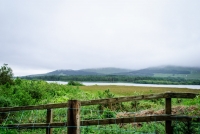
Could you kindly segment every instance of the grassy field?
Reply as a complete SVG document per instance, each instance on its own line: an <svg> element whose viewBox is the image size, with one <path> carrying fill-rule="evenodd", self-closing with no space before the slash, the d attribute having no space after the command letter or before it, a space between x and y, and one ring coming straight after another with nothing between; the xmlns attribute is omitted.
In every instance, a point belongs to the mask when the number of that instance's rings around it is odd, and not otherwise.
<svg viewBox="0 0 200 134"><path fill-rule="evenodd" d="M193 72L190 74L185 75L187 74L166 74L156 73L155 72L154 77L178 77L188 79L200 79L200 73L198 72Z"/></svg>
<svg viewBox="0 0 200 134"><path fill-rule="evenodd" d="M160 93L169 91L176 92L185 92L200 93L200 90L193 89L181 88L172 88L156 87L145 87L129 86L98 86L94 85L96 86L81 86L79 87L80 89L88 92L97 93L98 91L102 91L101 92L108 89L113 93L120 96L128 96L140 94L145 94L156 93Z"/></svg>

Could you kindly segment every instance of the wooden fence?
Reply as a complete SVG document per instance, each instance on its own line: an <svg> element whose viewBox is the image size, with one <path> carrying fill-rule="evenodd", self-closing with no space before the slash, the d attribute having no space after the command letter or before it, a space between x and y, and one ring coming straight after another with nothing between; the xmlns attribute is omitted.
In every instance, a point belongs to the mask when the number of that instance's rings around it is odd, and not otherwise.
<svg viewBox="0 0 200 134"><path fill-rule="evenodd" d="M0 113L29 110L46 110L46 123L34 123L34 127L32 123L20 124L2 125L1 123L1 127L5 128L18 129L35 129L39 128L46 129L46 134L51 134L53 133L52 128L57 128L65 126L67 129L68 134L79 134L80 132L80 126L100 125L111 124L129 123L138 122L154 122L156 117L156 121L165 121L165 130L167 134L172 134L172 121L191 121L200 122L200 118L198 117L184 116L172 115L171 112L171 107L172 109L171 102L171 98L186 98L191 99L195 98L197 94L191 93L179 93L167 92L165 93L155 94L124 97L113 98L94 100L85 101L71 100L66 103L52 104L33 106L11 107L4 107L0 108ZM165 114L161 115L143 116L139 116L124 118L111 118L107 119L89 120L80 120L80 112L81 106L95 105L104 104L112 104L116 103L132 101L145 100L159 99L161 98L165 98ZM65 108L67 107L68 108L67 113L67 122L53 122L53 109L60 108Z"/></svg>

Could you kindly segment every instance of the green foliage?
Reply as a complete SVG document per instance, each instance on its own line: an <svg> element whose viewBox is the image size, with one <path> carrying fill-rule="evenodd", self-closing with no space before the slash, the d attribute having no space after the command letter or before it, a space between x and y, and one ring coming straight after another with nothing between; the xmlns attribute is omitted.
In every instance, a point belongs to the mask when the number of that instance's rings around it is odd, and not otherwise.
<svg viewBox="0 0 200 134"><path fill-rule="evenodd" d="M185 99L183 100L183 104L189 106L193 106L193 109L191 110L186 110L188 111L188 115L193 116L200 116L200 95L198 95L193 99Z"/></svg>
<svg viewBox="0 0 200 134"><path fill-rule="evenodd" d="M17 130L4 129L0 129L0 133L3 134L14 134L18 133Z"/></svg>
<svg viewBox="0 0 200 134"><path fill-rule="evenodd" d="M82 83L70 80L68 83L68 85L75 86L83 86L83 84Z"/></svg>
<svg viewBox="0 0 200 134"><path fill-rule="evenodd" d="M164 134L165 130L164 129L164 123L162 122L153 122L151 123L142 123L140 128L138 128L136 134L139 134L144 133L142 134L146 133L145 134L149 133L154 134Z"/></svg>
<svg viewBox="0 0 200 134"><path fill-rule="evenodd" d="M60 85L61 84L52 83L48 83L44 81L38 80L26 80L18 78L17 77L14 81L15 84L11 85L7 84L4 85L0 85L0 92L1 96L4 95L4 97L10 99L12 103L10 103L14 106L20 106L33 105L51 103L57 103L66 102L70 99L75 99L84 100L88 100L92 98L96 98L91 94L80 90L78 86Z"/></svg>
<svg viewBox="0 0 200 134"><path fill-rule="evenodd" d="M100 97L101 99L104 98L113 98L115 95L113 93L112 94L108 88L106 91L105 89L105 91L101 93L102 92L98 92L99 99Z"/></svg>
<svg viewBox="0 0 200 134"><path fill-rule="evenodd" d="M26 80L17 78L14 80L14 84L10 85L11 84L0 85L0 107L15 106L35 105L40 104L55 103L59 103L66 102L70 99L89 100L95 99L112 98L116 96L110 88L96 94L83 91L78 86L62 85L54 83L48 83L44 81L36 80ZM163 105L163 100L158 99L156 100L145 100L133 102L127 102L116 104L110 104L100 105L104 108L100 109L98 105L83 107L81 107L81 120L90 119L115 118L116 118L119 111L126 112L136 112L148 109L149 108L154 110ZM123 124L105 125L97 126L81 127L81 132L87 134L92 133L103 134L107 134L111 133L115 134L120 133L128 134L129 133L164 133L164 127L163 122L150 122L148 123L141 123L140 126L135 126L138 124L131 123L127 125ZM56 122L66 121L66 109L55 109L54 112L55 115L53 120ZM37 118L35 118L35 122L45 122L46 111L38 110L37 113ZM194 105L199 106L200 102L200 97L198 96L194 99L189 100L181 102L185 105ZM23 116L26 121L34 121L28 118L31 113L25 113L24 111ZM56 133L64 133L66 130L66 128L60 128L53 131ZM131 88L130 93L132 95L141 95L141 92L134 92ZM10 130L0 130L0 133L6 132L8 133L17 132ZM29 133L34 132L30 130L20 130L20 133ZM17 114L12 118L20 119L21 114ZM34 133L44 133L45 130L40 131L35 129ZM190 124L185 124L189 129ZM196 128L195 131L188 129L192 132L196 132ZM147 93L153 93L154 90L151 91ZM178 126L175 130L179 130ZM199 111L198 108L196 112L200 112ZM198 115L197 113L193 114Z"/></svg>
<svg viewBox="0 0 200 134"><path fill-rule="evenodd" d="M140 103L138 105L138 110L141 109L139 110L143 109L147 109L154 108L157 106L154 102L148 101L140 101Z"/></svg>
<svg viewBox="0 0 200 134"><path fill-rule="evenodd" d="M21 79L18 77L17 77L14 82L16 85L20 85L22 83L22 79Z"/></svg>
<svg viewBox="0 0 200 134"><path fill-rule="evenodd" d="M98 96L100 99L107 98L113 98L115 95L111 93L109 89L108 89L103 92L98 92ZM98 109L101 110L101 113L103 109L107 107L109 107L111 110L112 104L105 104L103 105L98 105Z"/></svg>
<svg viewBox="0 0 200 134"><path fill-rule="evenodd" d="M174 134L198 134L199 130L198 126L200 125L198 123L190 122L192 121L188 121L186 122L175 122L173 125L173 130Z"/></svg>
<svg viewBox="0 0 200 134"><path fill-rule="evenodd" d="M90 82L97 81L115 82L129 82L133 83L150 84L171 84L180 85L178 84L185 85L200 85L200 79L187 79L180 77L162 77L144 76L140 76L116 75L78 75L74 76L68 75L70 76L55 75L51 75L53 76L39 76L29 77L27 76L22 78L31 80L33 79L37 79L51 81L92 81Z"/></svg>
<svg viewBox="0 0 200 134"><path fill-rule="evenodd" d="M10 98L7 98L3 96L0 96L0 107L5 107L12 106L12 100L11 102Z"/></svg>
<svg viewBox="0 0 200 134"><path fill-rule="evenodd" d="M191 105L200 104L200 95L198 95L193 99L191 100L185 99L184 104L187 105Z"/></svg>
<svg viewBox="0 0 200 134"><path fill-rule="evenodd" d="M102 115L103 118L115 118L116 116L116 112L114 111L109 110L111 109L105 108Z"/></svg>
<svg viewBox="0 0 200 134"><path fill-rule="evenodd" d="M13 84L13 73L11 68L6 65L8 64L3 64L5 65L1 66L0 71L0 85L4 85L8 83L9 84Z"/></svg>

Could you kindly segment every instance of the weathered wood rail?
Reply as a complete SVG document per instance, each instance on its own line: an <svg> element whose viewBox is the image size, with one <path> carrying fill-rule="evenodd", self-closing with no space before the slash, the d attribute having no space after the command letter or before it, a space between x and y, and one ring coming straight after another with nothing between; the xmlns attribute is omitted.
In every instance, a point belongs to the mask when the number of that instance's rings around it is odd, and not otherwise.
<svg viewBox="0 0 200 134"><path fill-rule="evenodd" d="M124 97L113 98L94 100L85 101L71 100L66 103L52 104L33 106L11 107L4 107L0 108L0 113L11 112L15 111L36 110L47 110L46 123L34 123L34 127L32 123L20 124L4 125L0 125L5 128L16 129L32 129L41 128L46 129L46 133L48 134L52 134L53 132L52 128L67 127L68 127L68 134L79 134L80 132L80 126L100 125L113 124L127 123L140 122L162 121L165 121L165 127L166 133L171 134L173 133L171 124L173 120L178 121L189 121L200 122L200 117L183 116L179 116L171 115L171 98L186 98L190 99L195 98L197 94L191 93L179 93L167 92L165 93L155 94ZM116 103L140 100L145 100L158 99L160 98L165 98L165 114L163 115L142 116L138 117L122 118L116 118L92 120L80 120L80 112L81 106L95 105L104 104ZM67 117L67 122L53 122L52 117L53 119L53 109L60 108L65 108L68 107Z"/></svg>

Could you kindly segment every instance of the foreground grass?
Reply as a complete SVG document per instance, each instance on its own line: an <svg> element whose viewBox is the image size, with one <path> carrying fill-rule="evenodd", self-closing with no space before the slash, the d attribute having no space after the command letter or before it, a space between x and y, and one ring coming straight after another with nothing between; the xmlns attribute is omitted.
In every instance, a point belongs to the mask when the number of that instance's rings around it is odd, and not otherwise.
<svg viewBox="0 0 200 134"><path fill-rule="evenodd" d="M120 96L130 96L140 94L146 94L157 93L161 93L169 91L174 92L187 92L196 93L200 93L200 90L195 89L179 88L173 88L157 87L146 87L130 86L116 86L112 85L106 86L101 86L96 85L92 86L80 86L79 88L84 91L86 91L92 93L96 93L100 91L100 92L104 91L108 89L113 93Z"/></svg>
<svg viewBox="0 0 200 134"><path fill-rule="evenodd" d="M167 92L165 91L180 92L187 92L200 93L200 90L196 90L180 88L147 87L125 86L80 86L62 85L54 83L48 83L44 81L37 81L21 80L17 79L15 85L4 85L0 86L0 101L3 106L1 107L14 106L20 106L33 105L53 103L62 103L66 102L71 99L86 100L99 99L112 97L125 96L129 96L145 94ZM120 104L114 105L110 108L106 105L94 105L85 107L81 107L81 120L112 118L116 117L121 113L138 113L145 110L152 110L156 111L164 108L164 99L157 99L155 100L145 100L129 102L124 102ZM164 134L164 123L153 122L149 123L140 123L140 127L135 126L138 124L130 123L122 126L118 124L108 125L93 126L81 127L81 133L86 134L116 134L120 133L122 134L139 133L137 134L146 133L159 133ZM6 123L10 124L15 123L34 123L39 122L43 123L46 122L46 110L35 110L35 112L31 111L19 111L17 114L16 112L11 116L6 119ZM22 134L37 133L45 133L45 129L27 130L20 130L16 128L16 130L3 129L0 129L0 134L14 134L18 133ZM199 96L198 98L187 100L189 99L172 99L173 106L178 105L183 105L190 106L192 105L199 106L200 102ZM58 109L54 109L53 122L65 122L67 118L66 108L62 108ZM66 133L67 127L61 128L56 128L53 130L55 134ZM199 111L194 112L196 117ZM200 132L200 124L198 129ZM183 107L185 111L185 106Z"/></svg>

